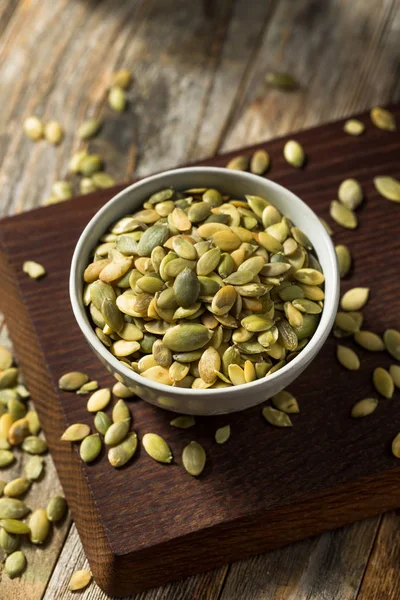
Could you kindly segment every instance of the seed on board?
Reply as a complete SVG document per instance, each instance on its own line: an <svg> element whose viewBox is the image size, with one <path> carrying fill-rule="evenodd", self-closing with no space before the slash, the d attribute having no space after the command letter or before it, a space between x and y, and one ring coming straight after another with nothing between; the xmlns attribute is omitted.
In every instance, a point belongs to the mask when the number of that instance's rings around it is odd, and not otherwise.
<svg viewBox="0 0 400 600"><path fill-rule="evenodd" d="M144 449L148 453L150 457L159 462L168 464L172 462L173 458L172 453L166 441L162 437L157 434L151 433L146 433L143 437L142 442Z"/></svg>
<svg viewBox="0 0 400 600"><path fill-rule="evenodd" d="M13 534L8 533L4 528L0 528L0 547L6 555L12 554L14 552L19 549L20 545L20 536Z"/></svg>
<svg viewBox="0 0 400 600"><path fill-rule="evenodd" d="M101 388L93 393L89 399L87 403L87 411L92 412L102 411L109 403L111 399L111 392L109 388Z"/></svg>
<svg viewBox="0 0 400 600"><path fill-rule="evenodd" d="M276 409L269 406L265 406L262 410L262 414L266 421L272 425L278 427L290 427L293 425L290 417L286 413Z"/></svg>
<svg viewBox="0 0 400 600"><path fill-rule="evenodd" d="M195 441L191 441L184 449L182 455L182 463L186 471L193 476L199 476L204 469L206 461L206 454L204 449L199 443Z"/></svg>
<svg viewBox="0 0 400 600"><path fill-rule="evenodd" d="M358 225L358 221L357 217L354 212L336 200L332 200L330 207L330 215L334 221L344 228L349 229L355 229Z"/></svg>
<svg viewBox="0 0 400 600"><path fill-rule="evenodd" d="M29 433L32 435L36 435L40 432L41 428L39 417L37 412L33 410L31 410L26 413L25 417L28 422Z"/></svg>
<svg viewBox="0 0 400 600"><path fill-rule="evenodd" d="M10 497L17 497L22 495L28 490L31 485L31 481L27 478L19 477L7 483L4 489L4 495Z"/></svg>
<svg viewBox="0 0 400 600"><path fill-rule="evenodd" d="M58 145L62 140L64 136L64 132L59 122L53 120L45 124L44 129L44 136L47 141L53 145Z"/></svg>
<svg viewBox="0 0 400 600"><path fill-rule="evenodd" d="M351 254L347 246L340 244L335 247L335 249L339 265L339 269L340 277L345 277L350 270L352 262Z"/></svg>
<svg viewBox="0 0 400 600"><path fill-rule="evenodd" d="M85 395L93 391L96 391L99 387L99 385L97 381L93 380L83 384L77 391L76 389L76 394L81 395Z"/></svg>
<svg viewBox="0 0 400 600"><path fill-rule="evenodd" d="M10 427L8 433L8 442L13 446L20 445L23 441L30 433L29 428L29 422L25 417L13 422Z"/></svg>
<svg viewBox="0 0 400 600"><path fill-rule="evenodd" d="M385 198L392 201L396 202L400 202L400 181L392 177L386 176L380 176L374 178L374 183L375 187L380 194Z"/></svg>
<svg viewBox="0 0 400 600"><path fill-rule="evenodd" d="M344 125L343 130L350 135L355 136L361 135L365 130L365 126L362 122L357 119L350 119L346 121Z"/></svg>
<svg viewBox="0 0 400 600"><path fill-rule="evenodd" d="M385 346L387 350L396 360L400 361L400 332L396 330L392 329L387 329L383 335L383 339Z"/></svg>
<svg viewBox="0 0 400 600"><path fill-rule="evenodd" d="M337 359L343 367L349 370L353 371L358 370L360 366L360 362L359 358L355 352L351 349L342 345L338 344L337 346L336 353Z"/></svg>
<svg viewBox="0 0 400 600"><path fill-rule="evenodd" d="M102 189L106 189L113 186L116 182L114 178L107 173L103 172L99 171L101 172L97 172L93 173L92 178L91 177L93 183L96 187L97 188Z"/></svg>
<svg viewBox="0 0 400 600"><path fill-rule="evenodd" d="M3 346L0 346L0 370L4 371L4 370L9 368L12 367L13 361L13 357L11 353L8 349Z"/></svg>
<svg viewBox="0 0 400 600"><path fill-rule="evenodd" d="M366 330L357 331L354 335L354 338L357 344L369 351L381 351L385 349L385 345L381 337L374 333Z"/></svg>
<svg viewBox="0 0 400 600"><path fill-rule="evenodd" d="M359 401L352 407L351 414L352 418L361 418L367 416L373 412L374 412L378 405L378 400L374 398L366 398Z"/></svg>
<svg viewBox="0 0 400 600"><path fill-rule="evenodd" d="M348 311L358 311L362 309L368 301L370 288L358 287L349 290L342 296L341 301L341 309Z"/></svg>
<svg viewBox="0 0 400 600"><path fill-rule="evenodd" d="M394 391L394 383L392 378L389 372L385 368L379 367L374 370L373 375L373 383L376 390L383 396L388 399L392 398Z"/></svg>
<svg viewBox="0 0 400 600"><path fill-rule="evenodd" d="M46 452L48 448L47 446L47 442L43 439L36 436L28 436L23 440L21 448L26 452L30 454L42 454Z"/></svg>
<svg viewBox="0 0 400 600"><path fill-rule="evenodd" d="M215 433L215 441L219 444L223 444L229 440L231 433L230 425L227 425L217 429Z"/></svg>
<svg viewBox="0 0 400 600"><path fill-rule="evenodd" d="M47 517L50 522L58 522L63 519L66 513L68 508L67 503L64 497L57 495L50 499L47 505L46 509Z"/></svg>
<svg viewBox="0 0 400 600"><path fill-rule="evenodd" d="M282 390L281 392L272 397L272 403L274 404L275 408L279 410L288 414L294 414L300 412L297 400L291 393L286 390Z"/></svg>
<svg viewBox="0 0 400 600"><path fill-rule="evenodd" d="M120 382L116 382L113 387L112 389L112 393L119 398L123 398L125 399L134 397L135 395L134 391L133 391L122 383Z"/></svg>
<svg viewBox="0 0 400 600"><path fill-rule="evenodd" d="M132 457L135 453L137 446L137 436L135 432L130 432L122 442L115 446L109 449L108 454L108 459L111 465L116 468L121 467L127 463Z"/></svg>
<svg viewBox="0 0 400 600"><path fill-rule="evenodd" d="M286 160L289 164L297 168L303 167L305 160L305 153L303 148L297 141L293 140L289 140L289 141L285 143L283 153Z"/></svg>
<svg viewBox="0 0 400 600"><path fill-rule="evenodd" d="M129 430L130 422L130 416L122 420L112 423L105 433L104 439L104 443L108 446L113 446L121 443L126 436Z"/></svg>
<svg viewBox="0 0 400 600"><path fill-rule="evenodd" d="M29 508L22 501L17 499L4 497L5 498L0 498L0 519L22 519L29 512Z"/></svg>
<svg viewBox="0 0 400 600"><path fill-rule="evenodd" d="M0 526L5 529L9 533L14 533L12 534L22 535L26 534L30 532L30 527L25 523L17 519L10 518L0 519Z"/></svg>
<svg viewBox="0 0 400 600"><path fill-rule="evenodd" d="M7 575L12 579L19 576L24 570L26 566L26 559L24 553L18 550L10 554L7 558L6 557L4 568Z"/></svg>
<svg viewBox="0 0 400 600"><path fill-rule="evenodd" d="M29 520L30 535L29 535L31 543L36 544L42 544L46 539L50 531L50 522L48 518L46 510L41 507L33 512Z"/></svg>
<svg viewBox="0 0 400 600"><path fill-rule="evenodd" d="M68 391L76 391L89 381L88 375L82 372L77 371L73 371L65 374L61 376L58 382L58 385L61 390Z"/></svg>
<svg viewBox="0 0 400 600"><path fill-rule="evenodd" d="M252 156L250 162L250 170L253 174L262 175L267 171L270 165L270 156L265 150L261 149L255 152Z"/></svg>
<svg viewBox="0 0 400 600"><path fill-rule="evenodd" d="M170 421L170 425L177 428L183 429L187 429L195 425L195 418L192 416L181 415L177 417Z"/></svg>
<svg viewBox="0 0 400 600"><path fill-rule="evenodd" d="M14 460L15 458L13 452L9 450L0 450L0 468L4 468L9 466Z"/></svg>
<svg viewBox="0 0 400 600"><path fill-rule="evenodd" d="M389 372L393 380L395 386L400 389L400 365L391 365L389 368Z"/></svg>
<svg viewBox="0 0 400 600"><path fill-rule="evenodd" d="M266 83L270 86L282 90L289 91L297 89L299 85L295 78L289 73L276 71L271 71L266 74L265 79Z"/></svg>
<svg viewBox="0 0 400 600"><path fill-rule="evenodd" d="M73 192L71 184L66 181L60 180L53 183L52 188L52 192L53 196L54 196L60 200L67 200L73 196Z"/></svg>
<svg viewBox="0 0 400 600"><path fill-rule="evenodd" d="M110 88L108 97L108 101L109 105L114 111L119 112L123 112L126 106L127 99L125 90L118 86L114 86Z"/></svg>
<svg viewBox="0 0 400 600"><path fill-rule="evenodd" d="M101 170L102 166L102 160L100 156L93 154L88 155L83 157L80 163L79 167L79 171L83 176L88 177L92 176L95 173Z"/></svg>
<svg viewBox="0 0 400 600"><path fill-rule="evenodd" d="M46 271L42 264L29 260L23 263L23 267L22 268L24 273L26 273L29 277L33 279L37 279L41 278L46 275Z"/></svg>
<svg viewBox="0 0 400 600"><path fill-rule="evenodd" d="M104 412L102 411L98 411L95 416L94 421L94 425L97 431L103 435L105 435L106 432L110 426L111 426L112 422L111 418Z"/></svg>
<svg viewBox="0 0 400 600"><path fill-rule="evenodd" d="M83 122L78 128L77 133L78 138L82 140L86 140L96 135L100 129L102 125L102 120L97 118L90 118Z"/></svg>
<svg viewBox="0 0 400 600"><path fill-rule="evenodd" d="M238 155L240 156L236 156L229 160L227 164L226 163L226 168L234 170L246 171L248 168L249 164L249 160L248 156L242 155Z"/></svg>
<svg viewBox="0 0 400 600"><path fill-rule="evenodd" d="M86 570L80 570L73 573L69 582L69 587L68 585L70 591L76 591L81 590L88 586L92 579L91 574Z"/></svg>
<svg viewBox="0 0 400 600"><path fill-rule="evenodd" d="M97 458L100 453L102 446L102 442L100 438L99 434L91 434L82 441L80 447L80 454L81 458L84 462L89 463L93 461Z"/></svg>
<svg viewBox="0 0 400 600"><path fill-rule="evenodd" d="M394 115L390 111L378 106L371 109L370 113L371 121L377 128L389 131L396 131L396 123Z"/></svg>
<svg viewBox="0 0 400 600"><path fill-rule="evenodd" d="M82 195L85 195L93 192L96 191L97 187L92 179L87 177L85 177L80 180L79 185L79 190Z"/></svg>
<svg viewBox="0 0 400 600"><path fill-rule="evenodd" d="M363 191L361 186L359 182L354 178L350 178L343 181L339 187L338 194L338 198L341 203L350 210L354 210L362 203L363 199Z"/></svg>
<svg viewBox="0 0 400 600"><path fill-rule="evenodd" d="M71 425L65 430L60 439L64 441L74 442L81 441L90 434L90 426L86 424L78 423Z"/></svg>
<svg viewBox="0 0 400 600"><path fill-rule="evenodd" d="M25 465L25 469L24 470L26 478L32 481L35 481L39 479L43 472L44 466L44 462L42 457L38 455L34 455L29 459Z"/></svg>
<svg viewBox="0 0 400 600"><path fill-rule="evenodd" d="M24 131L27 137L33 141L39 141L43 136L44 132L44 128L42 122L38 117L34 116L29 116L31 117L26 118L23 125Z"/></svg>
<svg viewBox="0 0 400 600"><path fill-rule="evenodd" d="M396 435L392 442L392 451L393 455L397 458L400 458L400 433Z"/></svg>
<svg viewBox="0 0 400 600"><path fill-rule="evenodd" d="M112 74L112 85L115 86L119 87L123 89L128 89L131 84L132 80L132 72L127 69L121 69Z"/></svg>

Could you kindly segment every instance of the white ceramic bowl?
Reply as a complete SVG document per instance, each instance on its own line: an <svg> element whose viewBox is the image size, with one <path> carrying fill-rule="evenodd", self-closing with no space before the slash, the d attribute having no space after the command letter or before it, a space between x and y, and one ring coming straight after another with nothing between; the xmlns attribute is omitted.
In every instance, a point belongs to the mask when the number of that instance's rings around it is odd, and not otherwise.
<svg viewBox="0 0 400 600"><path fill-rule="evenodd" d="M292 383L310 363L322 347L332 327L337 309L339 293L339 278L336 254L331 240L316 214L295 195L283 187L267 179L244 172L212 167L188 167L169 171L146 178L126 188L107 203L92 219L84 230L78 242L73 256L70 275L70 297L75 317L87 341L99 358L110 372L143 399L160 407L185 414L202 415L222 414L242 410L261 403ZM271 201L283 214L287 216L310 238L325 275L325 304L317 330L305 348L289 363L272 375L250 383L229 388L198 390L173 387L151 381L132 371L111 354L96 336L82 301L83 273L88 263L91 252L112 222L135 210L153 193L170 186L180 190L196 187L214 187L240 198L245 194L258 195Z"/></svg>

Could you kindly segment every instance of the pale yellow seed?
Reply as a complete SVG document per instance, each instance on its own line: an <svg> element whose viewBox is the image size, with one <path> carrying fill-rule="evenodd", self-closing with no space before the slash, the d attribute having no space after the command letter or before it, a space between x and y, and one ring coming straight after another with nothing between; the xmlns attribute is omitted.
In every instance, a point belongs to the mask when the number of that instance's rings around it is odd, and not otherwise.
<svg viewBox="0 0 400 600"><path fill-rule="evenodd" d="M43 125L39 118L35 116L31 116L24 120L24 131L28 138L33 141L37 141L43 137L44 130Z"/></svg>
<svg viewBox="0 0 400 600"><path fill-rule="evenodd" d="M71 578L69 582L69 591L75 591L80 590L88 586L91 581L92 577L90 573L86 570L79 570L74 573Z"/></svg>
<svg viewBox="0 0 400 600"><path fill-rule="evenodd" d="M28 260L30 261L25 261L23 264L23 272L26 273L29 277L33 279L37 279L41 278L46 275L46 271L44 267L39 263L32 261Z"/></svg>
<svg viewBox="0 0 400 600"><path fill-rule="evenodd" d="M347 291L343 296L341 300L341 309L348 311L358 311L362 309L368 301L369 295L369 288L360 287L356 288L353 288Z"/></svg>
<svg viewBox="0 0 400 600"><path fill-rule="evenodd" d="M177 428L183 429L187 429L195 425L195 417L191 416L182 415L177 417L170 421L170 425Z"/></svg>
<svg viewBox="0 0 400 600"><path fill-rule="evenodd" d="M394 391L394 383L392 378L389 372L385 368L379 367L374 370L373 375L373 383L376 390L383 396L388 399L392 398Z"/></svg>
<svg viewBox="0 0 400 600"><path fill-rule="evenodd" d="M63 130L60 124L56 121L50 121L44 125L44 136L46 140L50 143L54 145L58 145L62 140L64 136Z"/></svg>
<svg viewBox="0 0 400 600"><path fill-rule="evenodd" d="M350 119L346 121L344 125L343 130L350 135L357 136L362 134L365 130L365 124L360 121L356 119Z"/></svg>
<svg viewBox="0 0 400 600"><path fill-rule="evenodd" d="M64 441L68 441L72 442L81 441L90 434L90 427L86 424L76 423L78 424L73 424L66 429L62 435L60 439Z"/></svg>
<svg viewBox="0 0 400 600"><path fill-rule="evenodd" d="M397 458L400 458L400 433L393 439L392 446L392 451L393 455Z"/></svg>
<svg viewBox="0 0 400 600"><path fill-rule="evenodd" d="M387 350L396 360L400 361L400 332L393 329L389 329L384 332L383 337L384 342Z"/></svg>
<svg viewBox="0 0 400 600"><path fill-rule="evenodd" d="M357 228L358 224L358 220L356 214L351 210L336 200L332 200L330 207L330 215L334 221L343 227L347 229L353 229Z"/></svg>
<svg viewBox="0 0 400 600"><path fill-rule="evenodd" d="M370 114L371 120L377 128L389 131L396 131L396 121L394 115L390 111L378 106L371 109Z"/></svg>
<svg viewBox="0 0 400 600"><path fill-rule="evenodd" d="M352 418L361 418L367 416L376 410L378 404L378 400L374 398L366 398L359 401L352 407L351 414Z"/></svg>
<svg viewBox="0 0 400 600"><path fill-rule="evenodd" d="M227 425L217 429L215 435L215 441L219 444L223 444L227 442L230 437L231 433L231 430L229 425Z"/></svg>
<svg viewBox="0 0 400 600"><path fill-rule="evenodd" d="M89 399L87 403L87 411L92 412L102 411L109 403L111 399L111 392L109 388L101 388L93 393Z"/></svg>
<svg viewBox="0 0 400 600"><path fill-rule="evenodd" d="M168 445L164 439L157 434L152 433L148 433L143 436L142 443L144 448L151 458L159 462L168 464L172 462L173 458L172 453Z"/></svg>
<svg viewBox="0 0 400 600"><path fill-rule="evenodd" d="M291 165L297 168L302 167L305 161L305 153L302 147L297 141L293 140L289 140L285 145L283 150L284 156L287 162Z"/></svg>
<svg viewBox="0 0 400 600"><path fill-rule="evenodd" d="M400 202L400 181L392 177L386 176L380 176L374 178L374 183L375 187L380 194L385 198L392 201L396 202Z"/></svg>
<svg viewBox="0 0 400 600"><path fill-rule="evenodd" d="M281 392L272 397L272 403L274 404L275 408L282 412L289 414L295 414L300 412L299 406L297 401L295 397L291 393L286 390L282 390Z"/></svg>
<svg viewBox="0 0 400 600"><path fill-rule="evenodd" d="M193 476L199 476L204 469L206 461L206 455L204 449L198 442L192 441L184 448L182 455L182 461L183 465L187 472Z"/></svg>

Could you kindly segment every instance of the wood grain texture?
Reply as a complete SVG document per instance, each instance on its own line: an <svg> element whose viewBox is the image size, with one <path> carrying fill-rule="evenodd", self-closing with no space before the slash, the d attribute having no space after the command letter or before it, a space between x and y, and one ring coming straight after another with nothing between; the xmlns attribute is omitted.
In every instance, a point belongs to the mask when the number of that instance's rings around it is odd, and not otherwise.
<svg viewBox="0 0 400 600"><path fill-rule="evenodd" d="M79 355L79 366L103 384L107 383L103 370L88 352L67 307L67 278L71 253L82 226L115 190L107 190L90 196L3 221L0 242L6 302L4 307L18 354L33 392L38 395L38 407L72 512L98 583L110 593L123 594L203 570L263 549L271 548L398 506L400 471L389 451L391 439L400 427L393 412L393 400L382 403L373 420L351 421L349 411L355 399L370 395L370 373L373 366L390 364L389 356L364 355L362 371L351 375L352 394L348 395L349 377L333 360L335 343L332 338L306 372L294 383L293 390L304 408L292 431L265 430L258 407L247 411L247 430L242 429L243 415L229 416L236 446L217 448L211 442L215 428L228 418L200 419L195 435L212 458L207 476L194 482L181 469L164 469L144 457L117 474L102 460L88 467L81 464L76 453L57 441L66 424L89 419L80 398L56 391L53 384L66 368L74 368L74 356ZM391 253L394 261L387 266L379 297L373 294L368 306L366 326L372 321L377 332L398 324L396 264L400 253L400 240L371 234L377 221L388 233L396 219L397 206L380 198L372 186L372 177L382 172L397 175L400 152L399 136L372 128L366 115L360 117L370 126L361 140L344 135L342 122L304 132L297 136L309 155L306 170L295 170L282 160L283 138L267 145L275 164L271 177L296 192L321 215L327 218L329 203L344 177L356 176L364 186L367 198L360 212L360 228L350 235L334 225L336 242L350 242L358 280L367 284L378 265L372 258L371 247L379 243L380 252ZM131 406L140 438L147 431L156 430L170 440L177 464L186 433L170 433L169 416L140 401ZM46 265L49 275L40 282L29 281L19 268L28 249L30 257ZM42 297L53 297L53 316L63 334L63 344L49 320ZM324 372L331 383L321 404L319 383L314 374ZM30 346L22 332L29 328L37 346L33 365ZM15 237L17 230L24 239L31 232L29 241L22 249ZM228 156L214 158L207 164L224 165ZM117 515L113 490L120 490ZM259 461L260 454L270 457L267 463ZM383 298L387 309L382 315L380 308ZM344 282L344 291L355 283ZM302 453L293 453L293 448L303 448ZM16 285L19 299L13 302ZM46 402L40 392L45 385ZM190 505L197 506L195 516ZM38 368L43 379L37 380ZM254 147L244 151L250 155Z"/></svg>

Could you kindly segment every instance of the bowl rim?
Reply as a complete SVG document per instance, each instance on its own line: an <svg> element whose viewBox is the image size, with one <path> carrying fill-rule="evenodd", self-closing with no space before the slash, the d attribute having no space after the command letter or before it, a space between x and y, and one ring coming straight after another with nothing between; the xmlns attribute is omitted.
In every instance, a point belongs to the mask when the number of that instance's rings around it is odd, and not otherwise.
<svg viewBox="0 0 400 600"><path fill-rule="evenodd" d="M272 382L284 377L291 370L302 363L308 365L324 344L332 328L336 314L339 300L340 280L337 259L335 249L331 239L324 226L314 211L298 196L283 186L267 178L258 176L247 172L231 170L221 167L200 166L175 168L145 177L121 190L100 208L89 221L80 235L74 251L71 263L69 281L69 292L73 313L80 329L89 344L116 372L120 372L128 379L132 379L136 384L147 386L163 393L172 393L178 396L195 396L202 395L206 392L210 398L235 392L242 392L246 389L253 392L263 388L267 382ZM249 180L250 188L252 183L260 183L260 179L268 186L279 193L288 195L296 202L301 203L309 218L319 230L318 235L323 238L327 251L327 257L332 273L332 294L328 301L331 306L331 312L327 315L325 303L317 329L308 343L295 358L267 378L256 379L255 381L225 388L209 389L211 388L197 389L171 386L148 379L130 369L115 357L111 353L101 342L90 325L81 299L78 294L78 278L82 276L78 271L78 263L81 251L86 244L92 230L112 205L116 206L128 195L138 192L150 182L161 182L167 177L177 177L177 183L183 171L197 173L219 173L225 176L238 177Z"/></svg>

